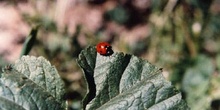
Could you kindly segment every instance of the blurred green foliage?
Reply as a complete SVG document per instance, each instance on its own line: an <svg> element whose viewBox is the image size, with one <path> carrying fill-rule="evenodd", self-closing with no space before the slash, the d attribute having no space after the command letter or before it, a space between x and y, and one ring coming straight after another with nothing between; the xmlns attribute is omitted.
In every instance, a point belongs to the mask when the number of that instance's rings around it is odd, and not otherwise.
<svg viewBox="0 0 220 110"><path fill-rule="evenodd" d="M20 56L21 57L24 55L28 55L34 45L37 35L38 29L40 27L37 26L33 28L32 29L30 33L27 37L24 43Z"/></svg>
<svg viewBox="0 0 220 110"><path fill-rule="evenodd" d="M110 20L116 21L117 23L122 24L127 22L129 17L129 14L126 10L126 9L120 6L117 6L117 7L105 13L107 14L103 15L105 16L105 19Z"/></svg>
<svg viewBox="0 0 220 110"><path fill-rule="evenodd" d="M182 85L183 93L184 91L187 96L186 99L190 105L192 110L207 109L209 108L209 102L210 104L208 97L209 99L207 92L208 94L208 89L209 91L211 77L214 71L214 66L210 58L207 57L202 55L199 55L194 61L192 66L186 69L186 71L182 81ZM198 106L199 105L201 106Z"/></svg>

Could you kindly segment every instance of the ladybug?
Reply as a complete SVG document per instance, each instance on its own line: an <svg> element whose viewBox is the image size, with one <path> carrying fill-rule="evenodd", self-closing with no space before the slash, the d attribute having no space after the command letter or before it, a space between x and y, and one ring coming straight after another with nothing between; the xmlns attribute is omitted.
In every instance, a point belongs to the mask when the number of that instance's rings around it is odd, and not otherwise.
<svg viewBox="0 0 220 110"><path fill-rule="evenodd" d="M102 43L98 43L96 46L96 49L99 54L105 56L109 56L113 54L114 53L112 49L112 47L109 43L105 42L100 42Z"/></svg>

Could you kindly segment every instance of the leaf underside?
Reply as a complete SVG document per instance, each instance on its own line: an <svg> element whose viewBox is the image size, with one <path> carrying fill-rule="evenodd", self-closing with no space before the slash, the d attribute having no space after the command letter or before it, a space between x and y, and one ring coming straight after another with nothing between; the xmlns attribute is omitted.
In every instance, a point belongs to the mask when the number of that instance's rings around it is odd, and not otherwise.
<svg viewBox="0 0 220 110"><path fill-rule="evenodd" d="M0 109L4 109L9 110L7 109L26 110L44 110L48 109L55 110L61 110L65 109L66 104L65 106L64 95L65 93L64 84L61 79L55 68L56 67L51 66L51 64L42 57L37 57L24 56L17 60L13 66L5 68L0 79Z"/></svg>
<svg viewBox="0 0 220 110"><path fill-rule="evenodd" d="M135 56L121 53L115 53L110 56L103 56L96 53L95 47L91 46L84 50L83 50L79 56L78 63L83 70L86 79L88 84L88 92L83 102L84 109L89 110L143 110L147 109L152 110L166 110L170 109L177 110L185 110L189 108L182 98L181 93L176 90L171 84L170 82L166 81L161 72L162 70L151 64L150 63Z"/></svg>

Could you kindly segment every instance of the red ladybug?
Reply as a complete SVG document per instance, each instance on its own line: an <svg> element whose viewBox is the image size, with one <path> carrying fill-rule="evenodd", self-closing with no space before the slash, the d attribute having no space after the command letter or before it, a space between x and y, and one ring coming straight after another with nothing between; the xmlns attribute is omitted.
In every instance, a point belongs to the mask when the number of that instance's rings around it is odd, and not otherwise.
<svg viewBox="0 0 220 110"><path fill-rule="evenodd" d="M114 53L110 44L106 42L102 42L98 44L97 43L96 48L97 52L101 55L105 56L109 56L113 54Z"/></svg>

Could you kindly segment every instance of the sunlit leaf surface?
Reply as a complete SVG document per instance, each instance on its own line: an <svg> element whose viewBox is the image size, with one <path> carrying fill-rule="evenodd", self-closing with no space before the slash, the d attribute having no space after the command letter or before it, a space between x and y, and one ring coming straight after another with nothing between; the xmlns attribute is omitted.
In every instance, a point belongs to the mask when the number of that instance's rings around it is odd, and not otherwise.
<svg viewBox="0 0 220 110"><path fill-rule="evenodd" d="M165 80L161 73L162 70L151 64L150 63L135 56L121 53L115 53L110 56L102 56L98 54L97 55L94 47L90 47L81 52L79 56L78 62L84 71L87 81L89 90L87 95L84 100L84 108L88 110L142 110L146 109L155 110L179 109L184 110L188 109L188 107L182 99L181 93L176 90L171 84L171 83Z"/></svg>
<svg viewBox="0 0 220 110"><path fill-rule="evenodd" d="M37 57L23 56L23 57L16 61L15 65L5 67L1 77L0 80L0 103L1 101L0 108L3 109L12 110L16 108L16 110L62 110L66 108L64 97L65 90L64 89L64 84L59 76L59 75L54 66L50 66L52 65L46 60L42 57Z"/></svg>

